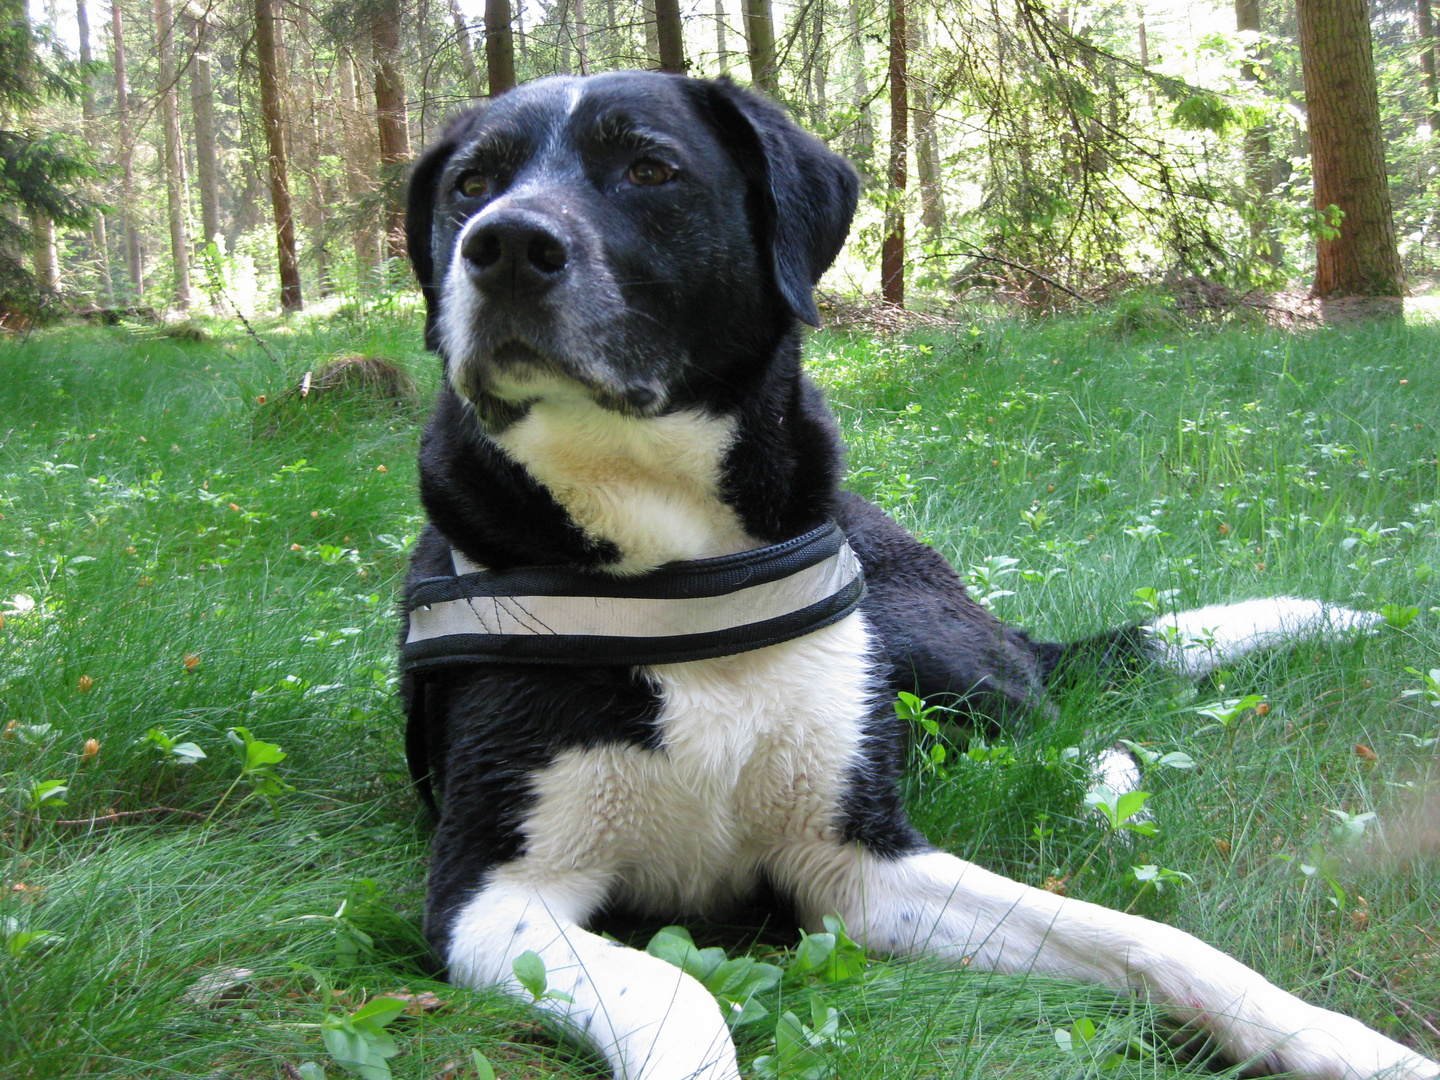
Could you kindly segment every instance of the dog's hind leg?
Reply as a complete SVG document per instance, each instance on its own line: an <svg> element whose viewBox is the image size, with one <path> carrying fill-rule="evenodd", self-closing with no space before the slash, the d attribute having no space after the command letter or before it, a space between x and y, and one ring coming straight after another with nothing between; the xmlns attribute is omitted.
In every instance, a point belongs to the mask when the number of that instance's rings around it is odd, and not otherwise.
<svg viewBox="0 0 1440 1080"><path fill-rule="evenodd" d="M545 968L546 992L534 1004L579 1039L591 1044L607 1058L617 1080L739 1080L734 1046L716 1000L701 984L665 961L614 943L581 928L580 923L604 896L603 885L576 875L551 874L543 885L507 879L503 867L458 913L451 924L446 955L453 980L475 987L492 986L528 1000L531 995L514 972L514 960L529 951L538 955Z"/></svg>
<svg viewBox="0 0 1440 1080"><path fill-rule="evenodd" d="M870 951L895 955L931 954L976 970L1037 974L1097 984L1145 995L1178 1022L1212 1037L1229 1058L1265 1072L1338 1080L1385 1076L1400 1080L1432 1080L1440 1075L1440 1067L1350 1018L1312 1006L1279 989L1236 960L1173 927L1028 887L936 850L887 859L867 853L857 845L816 845L787 853L771 872L794 889L806 925L817 924L825 914L840 914L851 934Z"/></svg>

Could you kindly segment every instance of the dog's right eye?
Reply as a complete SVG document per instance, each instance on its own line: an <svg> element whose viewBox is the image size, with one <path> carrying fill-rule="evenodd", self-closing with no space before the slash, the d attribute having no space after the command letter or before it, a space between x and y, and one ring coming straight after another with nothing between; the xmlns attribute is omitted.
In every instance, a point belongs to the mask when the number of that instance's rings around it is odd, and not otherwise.
<svg viewBox="0 0 1440 1080"><path fill-rule="evenodd" d="M477 171L470 171L462 174L458 179L455 186L457 191L466 198L482 198L489 192L489 183L485 175Z"/></svg>

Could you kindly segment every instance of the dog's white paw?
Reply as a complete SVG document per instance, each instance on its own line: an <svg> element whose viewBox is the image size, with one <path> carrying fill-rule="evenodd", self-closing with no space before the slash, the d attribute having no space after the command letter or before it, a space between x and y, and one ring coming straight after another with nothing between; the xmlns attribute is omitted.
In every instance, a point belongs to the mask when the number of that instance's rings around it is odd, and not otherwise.
<svg viewBox="0 0 1440 1080"><path fill-rule="evenodd" d="M1440 1064L1420 1056L1414 1051L1380 1034L1351 1018L1316 1008L1307 1018L1308 1025L1263 1057L1266 1072L1285 1073L1325 1080L1437 1080L1440 1076Z"/></svg>

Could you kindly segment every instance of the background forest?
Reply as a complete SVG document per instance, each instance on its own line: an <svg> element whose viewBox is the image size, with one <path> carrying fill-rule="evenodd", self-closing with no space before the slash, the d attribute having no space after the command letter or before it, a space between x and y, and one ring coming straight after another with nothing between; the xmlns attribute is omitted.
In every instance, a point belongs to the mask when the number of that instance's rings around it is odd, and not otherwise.
<svg viewBox="0 0 1440 1080"><path fill-rule="evenodd" d="M867 183L858 230L827 287L845 295L884 289L887 299L932 305L981 288L1040 309L1141 287L1194 288L1195 279L1243 290L1306 282L1315 268L1315 240L1343 228L1339 215L1315 202L1295 6L1285 0L1039 4L1029 0L799 0L485 0L151 0L34 0L4 0L0 49L0 287L9 310L140 306L255 313L404 284L397 213L406 163L467 101L534 77L642 66L734 77L765 89L861 168ZM1430 0L1376 0L1368 10L1398 253L1412 286L1437 265L1437 98Z"/></svg>

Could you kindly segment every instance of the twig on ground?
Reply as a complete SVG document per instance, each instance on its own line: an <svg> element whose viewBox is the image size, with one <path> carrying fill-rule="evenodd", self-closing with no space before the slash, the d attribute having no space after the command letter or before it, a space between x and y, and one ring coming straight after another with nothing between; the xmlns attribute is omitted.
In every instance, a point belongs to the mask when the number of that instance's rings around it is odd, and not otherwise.
<svg viewBox="0 0 1440 1080"><path fill-rule="evenodd" d="M1343 970L1352 978L1375 988L1392 1000L1402 1015L1410 1014L1432 1035L1440 1039L1440 1029L1423 1015L1414 1003L1396 994L1383 984L1351 967L1347 967Z"/></svg>
<svg viewBox="0 0 1440 1080"><path fill-rule="evenodd" d="M282 1060L280 1066L288 1080L304 1080L303 1076L296 1067L289 1062Z"/></svg>

